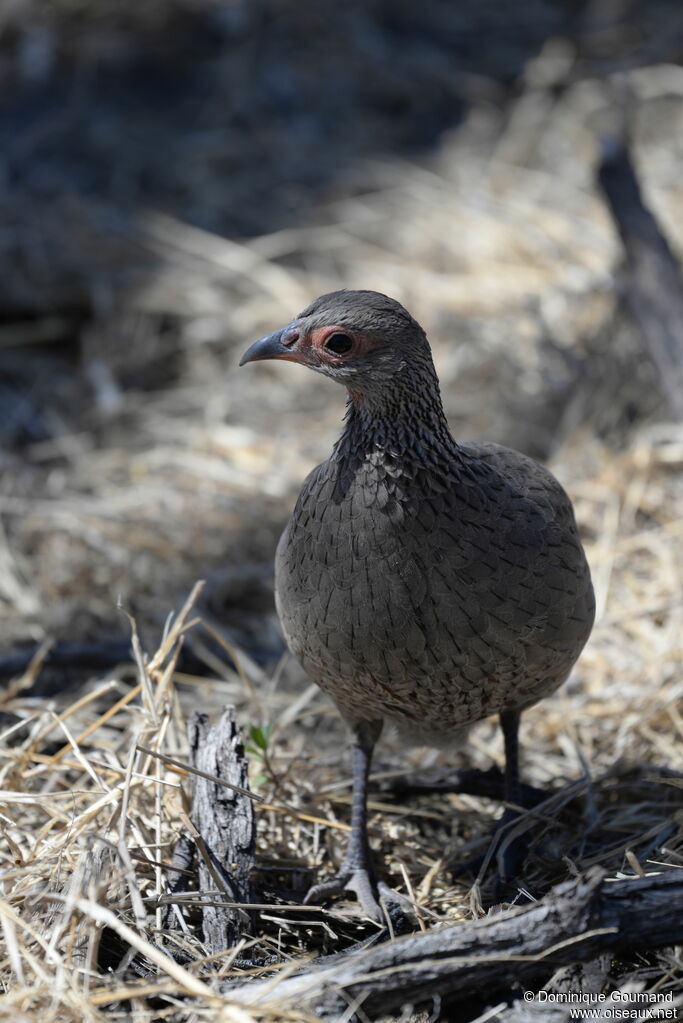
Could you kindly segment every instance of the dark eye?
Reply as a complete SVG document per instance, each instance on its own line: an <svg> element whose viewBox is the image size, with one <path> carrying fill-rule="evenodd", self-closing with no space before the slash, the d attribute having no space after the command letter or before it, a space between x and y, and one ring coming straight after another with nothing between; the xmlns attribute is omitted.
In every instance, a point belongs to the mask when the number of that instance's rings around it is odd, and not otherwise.
<svg viewBox="0 0 683 1023"><path fill-rule="evenodd" d="M326 349L337 355L343 355L348 353L353 346L353 341L349 336L343 333L334 333L327 338L324 344Z"/></svg>

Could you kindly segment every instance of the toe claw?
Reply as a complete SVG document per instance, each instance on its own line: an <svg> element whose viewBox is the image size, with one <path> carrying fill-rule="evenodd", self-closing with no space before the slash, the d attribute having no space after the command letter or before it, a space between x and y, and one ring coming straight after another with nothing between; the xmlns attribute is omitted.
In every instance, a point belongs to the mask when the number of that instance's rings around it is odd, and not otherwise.
<svg viewBox="0 0 683 1023"><path fill-rule="evenodd" d="M345 890L353 892L366 915L375 922L380 924L384 924L384 914L375 894L375 886L367 870L359 869L354 871L345 886Z"/></svg>
<svg viewBox="0 0 683 1023"><path fill-rule="evenodd" d="M344 892L351 892L355 895L365 915L375 922L380 924L384 923L384 915L375 893L375 885L368 870L364 868L348 868L342 867L333 879L315 885L309 890L304 899L304 904L317 904Z"/></svg>
<svg viewBox="0 0 683 1023"><path fill-rule="evenodd" d="M320 883L311 887L303 900L304 904L317 904L323 902L329 898L342 893L344 889L343 881L339 876L329 881Z"/></svg>

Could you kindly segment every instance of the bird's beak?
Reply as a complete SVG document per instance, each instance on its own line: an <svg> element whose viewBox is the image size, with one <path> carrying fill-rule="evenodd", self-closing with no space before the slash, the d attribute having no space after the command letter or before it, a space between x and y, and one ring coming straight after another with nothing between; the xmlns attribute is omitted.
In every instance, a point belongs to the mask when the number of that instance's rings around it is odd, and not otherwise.
<svg viewBox="0 0 683 1023"><path fill-rule="evenodd" d="M277 359L295 362L303 362L304 359L301 352L296 350L296 339L288 345L284 344L282 339L288 328L284 328L256 341L244 354L239 363L240 367L250 362L272 359Z"/></svg>

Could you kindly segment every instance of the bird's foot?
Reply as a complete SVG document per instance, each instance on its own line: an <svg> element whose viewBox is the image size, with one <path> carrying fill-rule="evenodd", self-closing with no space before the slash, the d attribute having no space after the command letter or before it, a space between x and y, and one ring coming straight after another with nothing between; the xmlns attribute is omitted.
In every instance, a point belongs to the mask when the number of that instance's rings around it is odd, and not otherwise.
<svg viewBox="0 0 683 1023"><path fill-rule="evenodd" d="M489 846L483 853L468 860L449 864L449 869L453 877L457 878L465 874L474 874L480 880L490 864L495 866L495 881L494 885L496 894L500 894L507 885L518 876L529 852L528 821L522 826L524 815L515 810L506 809L502 817L495 827Z"/></svg>
<svg viewBox="0 0 683 1023"><path fill-rule="evenodd" d="M384 914L380 905L377 886L369 868L350 861L345 861L338 871L335 877L330 880L313 886L308 892L304 900L304 904L315 904L323 902L332 897L348 892L354 893L365 915L378 924L384 923Z"/></svg>

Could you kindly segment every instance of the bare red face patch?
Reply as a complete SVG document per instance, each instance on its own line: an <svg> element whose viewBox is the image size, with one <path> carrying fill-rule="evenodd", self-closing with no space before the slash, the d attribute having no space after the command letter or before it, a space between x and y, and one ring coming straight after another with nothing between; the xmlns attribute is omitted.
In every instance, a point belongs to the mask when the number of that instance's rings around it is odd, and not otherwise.
<svg viewBox="0 0 683 1023"><path fill-rule="evenodd" d="M343 325L332 324L313 329L310 334L310 344L312 351L316 352L322 361L334 365L341 365L347 359L352 359L369 351L381 344L379 340L358 332Z"/></svg>

